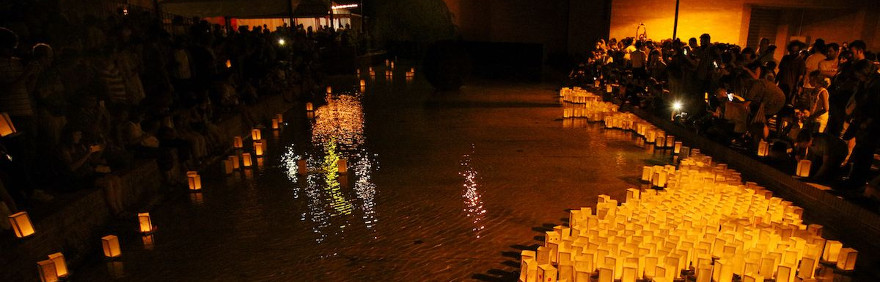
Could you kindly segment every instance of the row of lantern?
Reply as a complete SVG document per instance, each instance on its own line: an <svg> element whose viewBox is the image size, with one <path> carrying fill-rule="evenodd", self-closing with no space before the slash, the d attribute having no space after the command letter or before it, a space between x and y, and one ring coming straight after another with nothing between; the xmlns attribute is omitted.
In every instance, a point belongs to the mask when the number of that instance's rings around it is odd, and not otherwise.
<svg viewBox="0 0 880 282"><path fill-rule="evenodd" d="M804 159L798 161L794 174L794 175L798 177L810 177L811 166L812 164L810 160ZM770 145L768 141L760 140L758 144L757 152L757 156L762 158L769 156L770 150Z"/></svg>
<svg viewBox="0 0 880 282"><path fill-rule="evenodd" d="M385 72L384 72L386 77L393 77L394 63L390 61L390 68L386 68ZM409 70L405 72L405 76L408 78L413 78L415 75L415 69L414 67L409 69ZM369 67L368 70L368 75L371 77L375 77L376 73L373 67ZM360 77L361 73L360 69L357 69L356 72L357 76ZM365 84L361 84L362 87Z"/></svg>
<svg viewBox="0 0 880 282"><path fill-rule="evenodd" d="M643 168L642 180L651 182L666 189L628 189L623 204L601 194L595 209L588 207L571 210L568 227L558 226L546 233L544 245L535 250L522 251L520 281L592 281L590 277L598 273L599 281L636 281L641 278L656 281L672 281L679 278L683 270L693 270L697 281L732 281L737 274L744 281L762 281L768 277L780 282L813 279L820 261L844 271L853 271L858 252L851 248L845 248L841 242L822 238L822 225L802 223L803 209L779 198L755 183L742 184L740 174L723 164L713 164L711 158L694 149L687 152L678 169L673 166L650 166Z"/></svg>

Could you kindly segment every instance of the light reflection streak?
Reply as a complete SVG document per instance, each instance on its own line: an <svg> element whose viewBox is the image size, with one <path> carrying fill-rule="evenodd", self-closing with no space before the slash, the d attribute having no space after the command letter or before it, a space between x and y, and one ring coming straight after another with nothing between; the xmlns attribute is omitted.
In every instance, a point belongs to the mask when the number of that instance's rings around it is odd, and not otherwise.
<svg viewBox="0 0 880 282"><path fill-rule="evenodd" d="M282 169L292 183L297 183L294 193L294 198L299 198L300 193L306 198L308 209L301 213L300 220L312 222L312 231L317 235L316 242L320 244L332 236L341 236L346 228L350 228L349 217L358 209L363 211L362 219L367 230L374 230L378 221L375 209L376 186L372 181L372 172L378 168L374 155L369 153L364 143L364 116L361 101L362 93L354 93L358 96L332 94L327 96L327 105L317 108L312 123L312 130L308 152L297 153L293 144L286 147L281 158ZM338 160L346 158L349 164L349 174L342 175L338 174ZM308 171L306 175L299 174L298 162L302 160L307 163ZM348 183L349 177L354 177L353 188Z"/></svg>
<svg viewBox="0 0 880 282"><path fill-rule="evenodd" d="M484 229L483 221L486 213L478 188L477 178L479 179L478 173L471 163L471 154L465 154L460 164L463 170L458 173L464 177L463 190L462 198L463 198L465 206L464 211L468 217L472 218L474 226L472 229L476 234L476 238L480 238L480 231Z"/></svg>

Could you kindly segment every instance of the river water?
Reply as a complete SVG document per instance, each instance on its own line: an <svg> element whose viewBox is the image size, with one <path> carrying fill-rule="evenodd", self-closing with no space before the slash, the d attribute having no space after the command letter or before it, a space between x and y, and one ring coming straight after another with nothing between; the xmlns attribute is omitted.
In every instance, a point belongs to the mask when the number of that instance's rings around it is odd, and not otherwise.
<svg viewBox="0 0 880 282"><path fill-rule="evenodd" d="M384 77L368 80L366 90L359 94L355 77L334 81L333 89L346 94L331 96L329 103L317 104L314 120L298 105L285 115L286 126L280 131L262 130L268 151L256 167L226 176L220 163L201 172L204 190L198 194L178 192L149 209L156 231L148 238L137 232L135 219L110 224L106 233L120 236L123 256L112 261L95 258L73 272L75 280L96 281L115 279L137 281L391 281L516 280L521 249L534 249L543 239L543 231L566 222L567 209L595 205L597 195L606 194L622 200L628 187L637 187L642 165L666 162L670 155L640 146L629 134L604 130L598 125L562 120L562 109L554 84L510 82L478 82L452 93L436 93L422 80L409 81L402 77L389 80ZM307 159L309 174L297 174L297 160ZM347 159L347 173L337 173L337 159Z"/></svg>

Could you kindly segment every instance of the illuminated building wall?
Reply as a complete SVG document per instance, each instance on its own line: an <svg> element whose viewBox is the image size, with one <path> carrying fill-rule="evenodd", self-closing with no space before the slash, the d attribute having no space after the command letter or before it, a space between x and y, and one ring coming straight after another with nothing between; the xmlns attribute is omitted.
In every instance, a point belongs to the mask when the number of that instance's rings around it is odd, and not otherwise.
<svg viewBox="0 0 880 282"><path fill-rule="evenodd" d="M861 39L867 42L870 49L876 50L880 49L880 7L867 1L849 0L835 1L801 0L681 0L677 38L687 39L693 37L698 37L703 33L710 33L713 41L735 43L742 45L750 44L749 35L753 12L772 15L769 19L763 19L762 26L766 29L772 29L764 33L773 35L770 41L779 46L783 46L792 39L810 40L822 38L829 42L845 42ZM671 38L674 22L675 0L612 0L610 36L615 38L634 37L639 23L647 25L648 37L657 40ZM778 48L777 59L781 57L783 48ZM755 24L761 19L756 19Z"/></svg>

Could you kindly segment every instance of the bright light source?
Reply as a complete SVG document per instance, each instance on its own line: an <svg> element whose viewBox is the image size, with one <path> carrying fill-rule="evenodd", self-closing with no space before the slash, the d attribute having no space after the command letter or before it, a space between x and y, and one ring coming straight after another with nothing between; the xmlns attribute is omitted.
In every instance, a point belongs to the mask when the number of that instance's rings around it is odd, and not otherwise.
<svg viewBox="0 0 880 282"><path fill-rule="evenodd" d="M357 8L358 6L358 4L348 4L344 5L338 5L332 6L332 9L342 9Z"/></svg>
<svg viewBox="0 0 880 282"><path fill-rule="evenodd" d="M683 104L679 101L675 101L677 102L674 102L672 107L674 111L681 111Z"/></svg>
<svg viewBox="0 0 880 282"><path fill-rule="evenodd" d="M284 46L286 42L285 41L284 39L279 39L278 42L279 45Z"/></svg>

